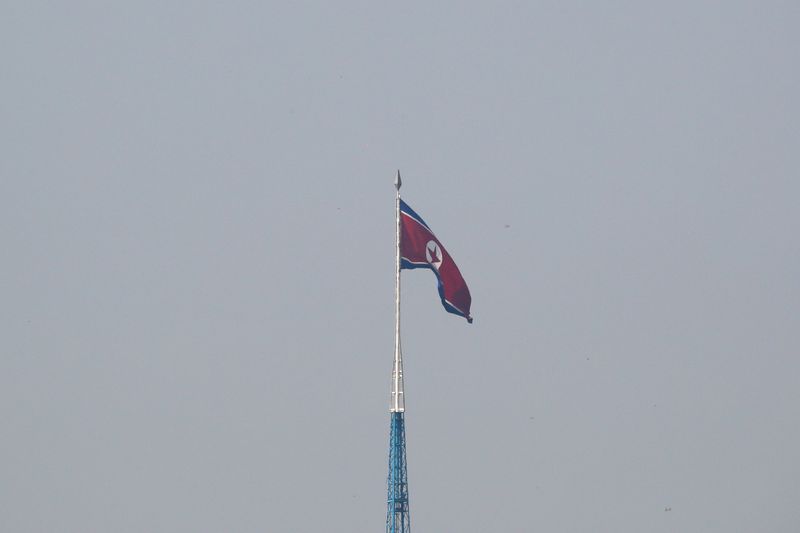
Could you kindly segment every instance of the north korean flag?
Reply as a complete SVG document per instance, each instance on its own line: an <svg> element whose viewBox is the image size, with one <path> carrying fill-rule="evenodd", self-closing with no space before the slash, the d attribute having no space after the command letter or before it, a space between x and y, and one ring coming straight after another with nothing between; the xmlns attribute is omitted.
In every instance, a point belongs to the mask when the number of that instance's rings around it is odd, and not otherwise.
<svg viewBox="0 0 800 533"><path fill-rule="evenodd" d="M433 271L438 281L438 290L443 306L448 312L465 317L470 324L473 320L470 315L471 297L469 290L457 266L448 253L423 219L407 205L404 201L400 200L400 243L401 269L427 268Z"/></svg>

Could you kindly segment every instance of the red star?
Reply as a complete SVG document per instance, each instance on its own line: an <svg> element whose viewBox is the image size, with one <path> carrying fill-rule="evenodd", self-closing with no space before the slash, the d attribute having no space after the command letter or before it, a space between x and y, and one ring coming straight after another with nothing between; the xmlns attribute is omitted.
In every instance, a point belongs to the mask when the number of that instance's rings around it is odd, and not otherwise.
<svg viewBox="0 0 800 533"><path fill-rule="evenodd" d="M431 257L430 262L432 264L438 263L442 260L438 257L437 252L437 248L435 244L434 244L432 248L427 249Z"/></svg>

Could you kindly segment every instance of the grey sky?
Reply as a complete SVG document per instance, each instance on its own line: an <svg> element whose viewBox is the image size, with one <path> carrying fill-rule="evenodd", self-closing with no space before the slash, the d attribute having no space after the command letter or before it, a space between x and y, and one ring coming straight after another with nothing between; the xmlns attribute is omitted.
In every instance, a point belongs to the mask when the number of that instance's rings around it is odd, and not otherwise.
<svg viewBox="0 0 800 533"><path fill-rule="evenodd" d="M453 255L472 290L474 325L442 311L430 272L404 272L403 316L411 511L414 532L796 532L800 526L800 360L799 306L800 12L797 2L541 3L517 2L296 2L7 2L0 18L0 530L10 532L363 532L383 530L393 316L393 175L402 170L404 198L425 218Z"/></svg>

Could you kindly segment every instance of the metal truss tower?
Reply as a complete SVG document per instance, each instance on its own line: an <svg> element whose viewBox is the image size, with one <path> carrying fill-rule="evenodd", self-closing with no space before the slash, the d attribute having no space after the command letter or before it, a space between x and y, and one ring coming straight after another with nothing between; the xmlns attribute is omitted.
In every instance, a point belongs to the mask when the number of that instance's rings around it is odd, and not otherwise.
<svg viewBox="0 0 800 533"><path fill-rule="evenodd" d="M395 181L396 193L396 265L395 292L396 300L395 349L392 376L390 418L389 464L387 506L386 533L410 533L410 522L406 454L406 445L404 415L405 405L402 356L400 338L400 196L401 178L398 170Z"/></svg>
<svg viewBox="0 0 800 533"><path fill-rule="evenodd" d="M391 417L389 463L387 506L387 514L386 533L410 533L410 522L408 492L404 419L404 412L392 412Z"/></svg>

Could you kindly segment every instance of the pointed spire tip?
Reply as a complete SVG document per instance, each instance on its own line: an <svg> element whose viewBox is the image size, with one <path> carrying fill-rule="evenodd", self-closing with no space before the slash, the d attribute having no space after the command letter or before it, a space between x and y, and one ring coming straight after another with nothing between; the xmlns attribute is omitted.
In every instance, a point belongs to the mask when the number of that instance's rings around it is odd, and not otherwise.
<svg viewBox="0 0 800 533"><path fill-rule="evenodd" d="M395 180L395 186L398 191L402 185L402 182L399 169L398 168Z"/></svg>

